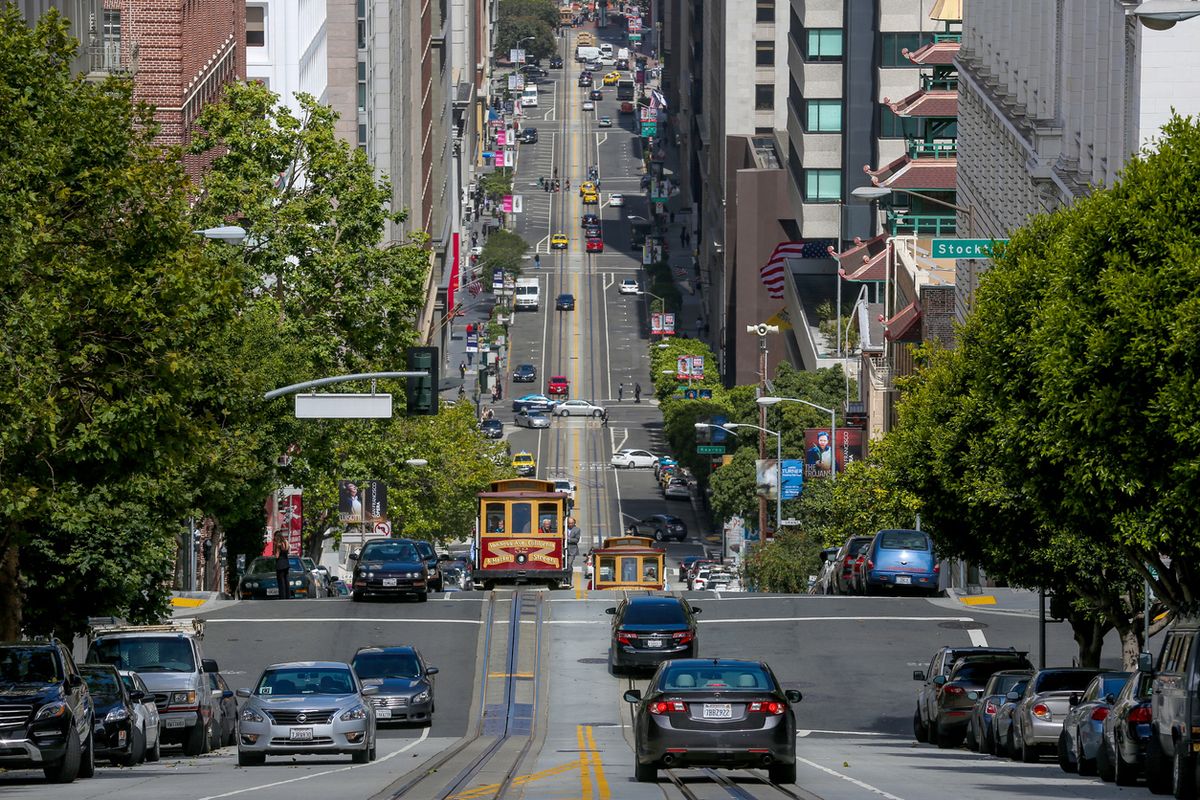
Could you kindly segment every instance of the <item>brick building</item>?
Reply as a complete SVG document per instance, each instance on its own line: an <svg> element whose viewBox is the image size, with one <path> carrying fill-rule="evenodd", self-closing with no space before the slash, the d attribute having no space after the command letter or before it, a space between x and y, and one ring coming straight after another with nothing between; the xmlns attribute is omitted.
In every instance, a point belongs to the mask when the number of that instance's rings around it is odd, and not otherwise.
<svg viewBox="0 0 1200 800"><path fill-rule="evenodd" d="M165 146L187 144L193 124L203 106L217 98L223 85L246 77L246 6L244 0L104 0L104 28L106 44L120 52L122 62L133 65L135 98L155 106L155 118L161 126L160 139ZM184 161L189 173L196 177L209 160L205 156L187 156Z"/></svg>

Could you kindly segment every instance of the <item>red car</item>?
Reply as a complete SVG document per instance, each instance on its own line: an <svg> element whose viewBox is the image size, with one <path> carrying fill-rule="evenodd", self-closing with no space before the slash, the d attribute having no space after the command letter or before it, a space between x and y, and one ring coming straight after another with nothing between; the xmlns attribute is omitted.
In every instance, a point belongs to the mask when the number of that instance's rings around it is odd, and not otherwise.
<svg viewBox="0 0 1200 800"><path fill-rule="evenodd" d="M564 376L559 375L550 377L548 384L548 389L547 393L551 396L567 396L569 393L569 380Z"/></svg>
<svg viewBox="0 0 1200 800"><path fill-rule="evenodd" d="M619 113L624 114L630 113L630 114L634 112L634 106L633 102L629 101L622 101L619 107Z"/></svg>
<svg viewBox="0 0 1200 800"><path fill-rule="evenodd" d="M589 238L586 242L586 252L595 252L599 253L604 251L604 244L602 240L598 238Z"/></svg>

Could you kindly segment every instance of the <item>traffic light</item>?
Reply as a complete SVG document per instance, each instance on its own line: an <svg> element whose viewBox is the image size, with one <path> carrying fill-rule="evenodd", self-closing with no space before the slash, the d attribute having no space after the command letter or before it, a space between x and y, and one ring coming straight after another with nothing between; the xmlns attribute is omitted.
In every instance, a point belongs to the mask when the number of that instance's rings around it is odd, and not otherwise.
<svg viewBox="0 0 1200 800"><path fill-rule="evenodd" d="M406 405L408 415L436 415L438 411L440 376L440 366L439 347L412 347L407 350L407 371L428 371L427 377L410 377L406 379Z"/></svg>

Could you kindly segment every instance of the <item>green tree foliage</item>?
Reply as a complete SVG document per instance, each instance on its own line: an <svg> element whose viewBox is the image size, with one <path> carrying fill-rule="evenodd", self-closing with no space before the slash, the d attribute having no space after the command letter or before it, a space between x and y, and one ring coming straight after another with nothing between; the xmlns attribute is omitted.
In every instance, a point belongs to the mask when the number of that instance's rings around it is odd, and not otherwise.
<svg viewBox="0 0 1200 800"><path fill-rule="evenodd" d="M495 58L507 59L511 50L520 47L530 54L543 58L553 55L556 50L556 32L559 16L558 7L549 0L503 0L499 6L499 18L497 26ZM531 41L520 41L531 37Z"/></svg>
<svg viewBox="0 0 1200 800"><path fill-rule="evenodd" d="M519 275L522 270L524 258L530 247L528 243L517 234L503 229L497 229L489 235L484 245L481 257L481 265L487 269L501 269L507 272Z"/></svg>
<svg viewBox="0 0 1200 800"><path fill-rule="evenodd" d="M499 167L481 176L479 182L485 193L493 202L499 202L507 195L513 194L513 169L509 167Z"/></svg>
<svg viewBox="0 0 1200 800"><path fill-rule="evenodd" d="M538 20L551 29L555 29L559 23L559 6L552 0L501 0L498 10L500 18L528 18Z"/></svg>
<svg viewBox="0 0 1200 800"><path fill-rule="evenodd" d="M149 109L133 105L128 81L91 83L72 77L69 67L75 46L62 19L52 11L30 29L12 4L0 11L0 220L6 243L0 251L0 344L6 367L0 371L0 549L0 638L15 638L23 631L69 635L83 630L88 614L119 614L139 621L155 617L164 608L176 533L193 502L189 477L218 439L221 392L211 366L222 348L223 331L236 325L237 274L229 266L207 258L188 222L187 182L178 153L163 155Z"/></svg>

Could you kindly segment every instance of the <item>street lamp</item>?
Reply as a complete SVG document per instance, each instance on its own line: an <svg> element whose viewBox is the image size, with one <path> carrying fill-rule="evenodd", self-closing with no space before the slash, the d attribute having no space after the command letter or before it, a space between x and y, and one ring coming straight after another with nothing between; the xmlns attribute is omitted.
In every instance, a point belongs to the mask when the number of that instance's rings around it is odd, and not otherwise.
<svg viewBox="0 0 1200 800"><path fill-rule="evenodd" d="M1143 26L1151 30L1160 31L1172 28L1176 23L1200 16L1200 4L1194 0L1144 0L1144 2L1133 4L1125 1L1126 14L1137 18Z"/></svg>
<svg viewBox="0 0 1200 800"><path fill-rule="evenodd" d="M241 244L247 239L247 231L243 228L239 226L227 225L229 226L219 226L193 231L194 234L210 239L221 241L230 244Z"/></svg>
<svg viewBox="0 0 1200 800"><path fill-rule="evenodd" d="M759 397L756 401L759 406L765 408L784 402L791 402L800 403L829 414L831 418L831 436L832 442L831 465L831 479L836 481L837 473L837 438L836 413L834 409L824 407L806 400L795 398L767 396Z"/></svg>
<svg viewBox="0 0 1200 800"><path fill-rule="evenodd" d="M719 429L736 434L736 429L747 428L759 431L763 433L775 436L777 440L776 481L777 496L776 511L776 533L782 528L782 433L770 430L756 425L745 423L727 423L721 425L697 422L694 427L698 430L706 428L712 428ZM765 530L761 534L765 541Z"/></svg>
<svg viewBox="0 0 1200 800"><path fill-rule="evenodd" d="M973 209L970 205L962 206L939 199L926 194L906 189L880 186L865 186L853 189L851 194L856 197L869 200L878 200L889 196L894 192L906 194L965 214L968 222L968 236L973 235Z"/></svg>

